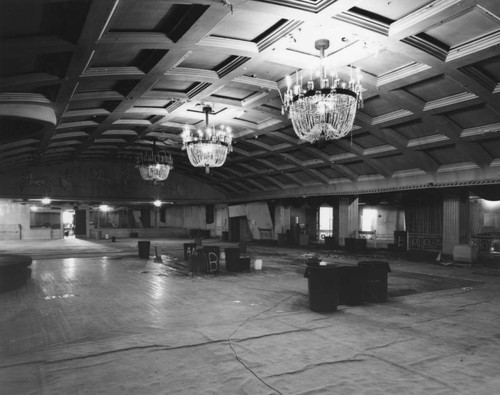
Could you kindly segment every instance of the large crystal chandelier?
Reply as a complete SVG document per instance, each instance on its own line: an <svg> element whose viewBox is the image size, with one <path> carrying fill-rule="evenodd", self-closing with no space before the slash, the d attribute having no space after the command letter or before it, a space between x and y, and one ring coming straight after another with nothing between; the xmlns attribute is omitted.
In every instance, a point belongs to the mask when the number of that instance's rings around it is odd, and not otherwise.
<svg viewBox="0 0 500 395"><path fill-rule="evenodd" d="M173 166L173 161L171 156L163 152L156 152L156 138L153 141L153 150L150 152L140 154L137 160L136 168L138 168L141 176L144 180L156 182L164 181L168 176Z"/></svg>
<svg viewBox="0 0 500 395"><path fill-rule="evenodd" d="M187 150L188 157L191 163L195 167L205 167L207 175L211 167L221 167L225 162L228 152L232 151L232 139L231 128L222 126L217 129L209 125L209 115L212 111L211 106L204 106L203 111L205 114L205 128L192 131L188 124L185 127L182 135L183 141L183 150Z"/></svg>
<svg viewBox="0 0 500 395"><path fill-rule="evenodd" d="M297 70L296 77L296 82L293 86L290 76L286 76L287 84L287 89L283 97L283 114L288 113L295 131L299 138L312 143L319 140L328 140L339 139L347 135L352 128L357 109L362 107L362 100L359 69L356 78L351 77L349 82L341 81L336 72L332 72L329 79L325 69L324 52L329 46L329 40L323 39L315 41L315 48L319 50L321 59L319 79L319 87L317 87L312 74L304 88L302 84L303 78Z"/></svg>

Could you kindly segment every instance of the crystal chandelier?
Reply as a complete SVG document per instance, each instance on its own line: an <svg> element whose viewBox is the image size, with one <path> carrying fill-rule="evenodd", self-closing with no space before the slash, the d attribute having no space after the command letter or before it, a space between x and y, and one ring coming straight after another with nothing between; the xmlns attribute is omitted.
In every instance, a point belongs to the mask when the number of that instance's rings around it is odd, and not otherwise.
<svg viewBox="0 0 500 395"><path fill-rule="evenodd" d="M210 167L221 167L225 162L228 152L232 151L232 137L230 128L222 126L217 129L209 125L208 118L213 109L209 106L204 106L203 111L205 114L205 120L206 124L204 129L199 129L194 132L190 129L189 125L186 125L182 134L183 144L182 150L187 150L188 157L191 163L195 167L204 167L208 175Z"/></svg>
<svg viewBox="0 0 500 395"><path fill-rule="evenodd" d="M141 176L144 180L156 182L164 181L168 176L173 166L173 161L171 156L162 152L158 153L156 150L156 138L153 141L153 151L146 153L141 153L137 160L136 168L138 168Z"/></svg>
<svg viewBox="0 0 500 395"><path fill-rule="evenodd" d="M363 102L361 93L360 74L358 69L356 79L353 79L352 74L349 82L341 81L336 72L332 73L329 80L326 72L324 62L324 52L329 46L329 40L324 39L315 41L315 48L319 50L321 59L319 81L319 87L316 87L312 74L304 88L302 84L302 78L297 70L296 77L296 83L292 86L291 77L286 76L287 88L282 99L283 103L282 114L288 113L295 131L298 137L311 143L320 140L330 140L339 139L347 135L352 129L357 108L361 108Z"/></svg>

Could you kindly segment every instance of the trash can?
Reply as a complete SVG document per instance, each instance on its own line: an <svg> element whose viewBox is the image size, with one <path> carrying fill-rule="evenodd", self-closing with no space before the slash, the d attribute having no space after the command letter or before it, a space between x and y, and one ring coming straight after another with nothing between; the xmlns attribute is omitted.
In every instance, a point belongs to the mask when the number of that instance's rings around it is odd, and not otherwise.
<svg viewBox="0 0 500 395"><path fill-rule="evenodd" d="M239 260L239 271L246 271L250 270L250 261L251 261L250 257L240 257Z"/></svg>
<svg viewBox="0 0 500 395"><path fill-rule="evenodd" d="M150 241L138 241L138 245L139 257L143 259L149 259L150 253Z"/></svg>
<svg viewBox="0 0 500 395"><path fill-rule="evenodd" d="M238 248L225 248L224 250L225 254L226 270L228 272L236 272L241 271L240 266L240 249Z"/></svg>
<svg viewBox="0 0 500 395"><path fill-rule="evenodd" d="M388 283L387 278L388 274L391 270L388 262L384 261L361 261L357 263L361 273L361 278L363 290L363 298L365 302L387 302L387 297Z"/></svg>
<svg viewBox="0 0 500 395"><path fill-rule="evenodd" d="M335 237L329 236L325 236L324 241L325 239L325 249L331 250L335 250L339 248L338 238L337 240Z"/></svg>
<svg viewBox="0 0 500 395"><path fill-rule="evenodd" d="M240 252L245 253L247 252L247 242L243 241L240 241L239 246Z"/></svg>
<svg viewBox="0 0 500 395"><path fill-rule="evenodd" d="M195 254L196 252L196 243L185 243L183 244L184 252L184 260L187 261L190 257L190 256Z"/></svg>
<svg viewBox="0 0 500 395"><path fill-rule="evenodd" d="M204 246L201 251L200 268L201 272L208 273L215 273L219 272L220 250L219 246Z"/></svg>
<svg viewBox="0 0 500 395"><path fill-rule="evenodd" d="M338 267L333 265L319 266L308 264L305 275L308 279L309 304L312 311L319 312L332 312L337 310L338 302Z"/></svg>
<svg viewBox="0 0 500 395"><path fill-rule="evenodd" d="M32 257L28 255L16 254L0 254L0 292L5 292L13 290L25 284L31 276L31 271L30 267L32 263Z"/></svg>
<svg viewBox="0 0 500 395"><path fill-rule="evenodd" d="M356 266L339 266L339 296L338 305L358 305L362 304L364 300L363 289L363 281L360 268Z"/></svg>
<svg viewBox="0 0 500 395"><path fill-rule="evenodd" d="M189 256L188 254L187 260L189 268L189 270L192 275L197 274L201 271L200 270L201 250L199 256L196 247Z"/></svg>

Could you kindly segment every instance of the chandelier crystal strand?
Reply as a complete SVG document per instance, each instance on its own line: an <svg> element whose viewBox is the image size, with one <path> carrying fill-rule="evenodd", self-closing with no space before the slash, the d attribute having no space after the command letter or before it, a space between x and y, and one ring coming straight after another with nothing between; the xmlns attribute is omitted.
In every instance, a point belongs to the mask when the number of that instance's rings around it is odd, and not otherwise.
<svg viewBox="0 0 500 395"><path fill-rule="evenodd" d="M312 73L304 89L299 71L296 72L296 83L292 86L291 77L286 76L287 89L283 96L283 114L288 113L297 136L301 139L312 143L319 140L330 140L339 139L347 135L352 129L357 109L362 107L363 101L361 92L362 88L360 82L360 73L358 69L356 79L352 78L352 67L350 82L342 82L336 72L332 73L330 81L326 72L324 61L324 52L329 46L329 40L317 40L315 46L320 52L320 67L319 84L317 88Z"/></svg>
<svg viewBox="0 0 500 395"><path fill-rule="evenodd" d="M191 163L195 167L205 167L205 172L208 174L211 167L220 167L225 163L228 152L232 152L232 136L230 128L222 126L217 129L213 127L209 126L209 114L213 109L209 106L204 106L203 110L205 114L205 129L199 129L193 133L190 127L186 125L182 134L183 142L183 149L187 151L188 157Z"/></svg>
<svg viewBox="0 0 500 395"><path fill-rule="evenodd" d="M158 153L156 151L156 140L153 140L153 152L141 153L138 158L136 166L139 170L141 176L143 180L157 182L163 181L167 179L171 169L173 168L173 161L171 156L162 152Z"/></svg>

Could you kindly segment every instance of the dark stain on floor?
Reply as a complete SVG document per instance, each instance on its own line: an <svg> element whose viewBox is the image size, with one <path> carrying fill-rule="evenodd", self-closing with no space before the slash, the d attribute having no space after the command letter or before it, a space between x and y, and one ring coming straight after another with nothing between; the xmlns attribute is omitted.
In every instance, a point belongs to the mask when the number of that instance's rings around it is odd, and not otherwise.
<svg viewBox="0 0 500 395"><path fill-rule="evenodd" d="M472 288L484 282L477 281L431 275L421 273L417 273L393 271L388 276L388 296L393 297L409 295L443 290L457 288Z"/></svg>

